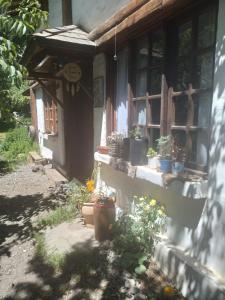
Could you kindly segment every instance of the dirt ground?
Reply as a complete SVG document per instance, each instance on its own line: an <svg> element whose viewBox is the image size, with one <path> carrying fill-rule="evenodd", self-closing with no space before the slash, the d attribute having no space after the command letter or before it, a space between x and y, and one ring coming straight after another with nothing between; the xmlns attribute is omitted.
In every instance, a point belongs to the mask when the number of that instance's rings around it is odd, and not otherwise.
<svg viewBox="0 0 225 300"><path fill-rule="evenodd" d="M161 293L162 287L169 284L159 271L155 265L151 264L147 277L142 282L136 279L120 265L113 263L114 258L114 254L106 244L100 247L92 247L89 240L85 240L81 247L77 244L66 256L64 265L60 273L55 273L53 268L39 257L35 256L35 241L33 237L35 220L41 215L54 208L59 203L51 193L53 185L41 171L37 172L32 172L31 166L21 166L17 171L0 177L0 299L11 300L33 299L66 300L125 300L127 299L138 300L148 299L153 300L162 300ZM176 296L168 299L182 300L182 297ZM156 291L157 297L151 297L152 291Z"/></svg>

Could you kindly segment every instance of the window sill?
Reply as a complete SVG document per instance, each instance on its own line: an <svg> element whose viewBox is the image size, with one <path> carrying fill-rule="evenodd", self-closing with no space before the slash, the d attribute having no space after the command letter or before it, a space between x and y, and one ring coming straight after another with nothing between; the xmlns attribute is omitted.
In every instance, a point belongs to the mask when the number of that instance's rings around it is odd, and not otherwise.
<svg viewBox="0 0 225 300"><path fill-rule="evenodd" d="M58 133L46 133L45 131L44 136L45 139L54 138L58 136Z"/></svg>
<svg viewBox="0 0 225 300"><path fill-rule="evenodd" d="M169 191L177 193L184 197L195 199L205 199L207 196L207 191L208 181L200 178L193 180L188 180L181 176L175 176L171 174L164 174L154 169L152 169L148 166L133 166L128 162L121 161L120 159L114 158L108 155L95 152L95 160L104 164L109 165L116 170L126 173L130 177L148 181L163 188L165 188Z"/></svg>

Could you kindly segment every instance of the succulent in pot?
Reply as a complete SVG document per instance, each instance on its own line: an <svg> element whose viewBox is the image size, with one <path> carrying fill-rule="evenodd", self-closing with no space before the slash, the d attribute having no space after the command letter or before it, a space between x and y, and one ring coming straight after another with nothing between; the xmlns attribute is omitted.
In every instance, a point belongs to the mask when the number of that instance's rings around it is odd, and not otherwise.
<svg viewBox="0 0 225 300"><path fill-rule="evenodd" d="M142 135L141 128L137 126L138 127L134 127L129 133L130 139L130 157L131 165L146 165L147 163L147 155L146 157L148 146L148 140Z"/></svg>
<svg viewBox="0 0 225 300"><path fill-rule="evenodd" d="M157 155L157 153L153 148L149 148L147 153L148 161L148 166L153 169L157 169L159 166L159 159Z"/></svg>
<svg viewBox="0 0 225 300"><path fill-rule="evenodd" d="M171 157L172 151L172 138L169 134L168 136L162 136L157 140L159 152L160 158L160 168L161 172L165 173L169 173L171 170L172 161Z"/></svg>

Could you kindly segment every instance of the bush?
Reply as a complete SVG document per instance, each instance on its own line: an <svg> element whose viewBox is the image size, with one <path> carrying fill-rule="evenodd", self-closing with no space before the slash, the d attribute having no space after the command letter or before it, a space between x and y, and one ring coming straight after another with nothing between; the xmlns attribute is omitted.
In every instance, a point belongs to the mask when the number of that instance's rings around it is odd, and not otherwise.
<svg viewBox="0 0 225 300"><path fill-rule="evenodd" d="M155 246L157 242L157 234L164 228L165 220L165 211L164 207L159 204L156 200L148 196L143 197L135 197L135 208L133 214L127 215L122 215L114 225L114 247L116 251L121 257L121 261L120 263L124 264L129 268L135 268L136 273L140 274L146 270L144 263L149 257L153 254Z"/></svg>
<svg viewBox="0 0 225 300"><path fill-rule="evenodd" d="M36 144L34 142L28 135L27 128L21 126L11 130L7 133L5 138L3 142L0 146L0 152L6 160L13 162L18 162L25 161L29 152L30 151L36 148Z"/></svg>

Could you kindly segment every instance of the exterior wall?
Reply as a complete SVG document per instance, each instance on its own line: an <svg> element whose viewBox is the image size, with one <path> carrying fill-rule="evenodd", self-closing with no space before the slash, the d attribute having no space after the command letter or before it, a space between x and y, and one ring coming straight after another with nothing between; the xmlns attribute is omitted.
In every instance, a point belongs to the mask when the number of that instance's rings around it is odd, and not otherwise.
<svg viewBox="0 0 225 300"><path fill-rule="evenodd" d="M54 162L61 167L63 167L65 163L64 129L63 110L58 104L58 108L57 106L58 112L58 131L57 135L45 134L45 130L44 111L43 96L42 90L39 86L35 91L36 97L37 114L38 132L38 138L41 155L46 158L50 159ZM57 89L57 97L62 98L60 93L61 89Z"/></svg>
<svg viewBox="0 0 225 300"><path fill-rule="evenodd" d="M134 179L121 172L115 170L111 167L101 162L100 180L98 184L112 188L117 193L117 204L121 207L126 210L130 208L132 203L132 196L137 195L150 194L166 206L168 214L168 226L166 234L172 244L185 252L189 256L194 258L201 264L210 268L221 277L225 277L225 256L224 252L225 244L224 234L225 222L225 183L224 179L225 171L225 139L224 135L225 129L225 86L224 82L225 70L225 21L224 17L225 13L225 0L220 0L218 20L216 53L215 58L214 90L212 110L211 112L212 124L210 162L208 185L208 195L207 199L196 199L179 196L178 190L171 191L144 180ZM174 267L172 261L167 261L170 268Z"/></svg>
<svg viewBox="0 0 225 300"><path fill-rule="evenodd" d="M99 25L103 22L108 18L112 16L116 11L129 2L129 0L116 0L112 1L108 0L91 0L87 1L79 0L72 0L72 8L73 20L73 24L78 25L79 25L85 30L88 32Z"/></svg>
<svg viewBox="0 0 225 300"><path fill-rule="evenodd" d="M48 19L49 27L54 27L61 26L63 25L62 8L62 0L48 0L49 10L49 15Z"/></svg>
<svg viewBox="0 0 225 300"><path fill-rule="evenodd" d="M104 97L104 102L102 107L94 107L94 151L96 151L97 146L102 145L106 145L106 113L105 109L106 95L106 85L104 84L104 89L103 93ZM93 80L97 79L95 78L103 77L104 82L105 84L106 80L106 59L104 54L99 54L94 58L93 67ZM96 95L93 96L96 97Z"/></svg>

